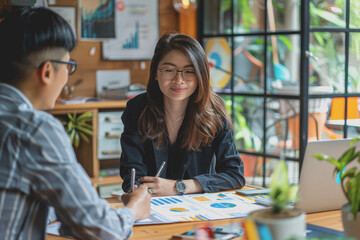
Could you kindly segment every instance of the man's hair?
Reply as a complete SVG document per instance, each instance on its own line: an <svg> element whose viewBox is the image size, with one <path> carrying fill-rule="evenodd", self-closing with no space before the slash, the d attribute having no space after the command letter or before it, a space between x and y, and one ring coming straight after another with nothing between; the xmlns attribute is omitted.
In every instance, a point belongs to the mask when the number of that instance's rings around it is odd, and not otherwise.
<svg viewBox="0 0 360 240"><path fill-rule="evenodd" d="M49 57L53 57L61 58L67 51L70 52L77 44L76 38L70 26L61 16L49 9L45 8L35 8L28 7L15 10L8 15L0 24L0 82L12 84L22 80L42 62L48 60Z"/></svg>

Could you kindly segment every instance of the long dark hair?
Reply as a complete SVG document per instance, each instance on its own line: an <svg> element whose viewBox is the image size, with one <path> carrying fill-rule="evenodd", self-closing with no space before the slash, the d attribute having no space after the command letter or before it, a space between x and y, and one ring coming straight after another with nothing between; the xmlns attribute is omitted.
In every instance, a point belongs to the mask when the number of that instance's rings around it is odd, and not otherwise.
<svg viewBox="0 0 360 240"><path fill-rule="evenodd" d="M61 49L64 55L66 51L70 52L76 46L77 40L69 24L61 16L47 8L42 8L27 7L14 10L0 23L0 73L2 82L6 82L11 84L26 77L34 67L34 57L41 56L46 57L52 49ZM58 56L61 51L58 51Z"/></svg>
<svg viewBox="0 0 360 240"><path fill-rule="evenodd" d="M203 49L199 42L193 38L187 35L177 33L175 34L166 34L161 37L157 43L151 63L150 72L147 88L148 103L140 117L138 126L140 134L143 140L149 139L154 140L158 149L165 147L168 142L168 134L165 121L163 94L160 89L156 77L159 62L163 59L166 54L173 50L179 50L191 61L196 71L198 81L198 85L195 91L190 98L186 112L184 137L180 147L189 150L199 150L201 146L209 145L215 136L216 132L222 127L225 118L231 124L231 120L228 114L221 98L213 92L210 85L209 68L207 58Z"/></svg>

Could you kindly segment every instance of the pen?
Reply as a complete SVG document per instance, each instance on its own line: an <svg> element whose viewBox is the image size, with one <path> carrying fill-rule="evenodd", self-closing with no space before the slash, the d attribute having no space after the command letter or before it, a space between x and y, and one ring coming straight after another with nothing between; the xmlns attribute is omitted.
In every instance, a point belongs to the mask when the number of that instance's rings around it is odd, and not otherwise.
<svg viewBox="0 0 360 240"><path fill-rule="evenodd" d="M159 177L161 174L163 170L166 163L164 160L157 172L155 176L155 177Z"/></svg>
<svg viewBox="0 0 360 240"><path fill-rule="evenodd" d="M131 192L134 192L135 178L135 168L132 168L131 171Z"/></svg>

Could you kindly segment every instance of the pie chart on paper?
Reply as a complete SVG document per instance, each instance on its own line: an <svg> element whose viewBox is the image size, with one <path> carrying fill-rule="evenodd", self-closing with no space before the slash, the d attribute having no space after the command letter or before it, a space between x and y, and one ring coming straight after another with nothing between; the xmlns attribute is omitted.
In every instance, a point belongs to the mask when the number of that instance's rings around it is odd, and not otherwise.
<svg viewBox="0 0 360 240"><path fill-rule="evenodd" d="M220 68L228 72L232 72L231 69L231 49L225 37L220 37L218 38L211 38L204 41L205 49L206 53L210 66L210 72L211 84L213 88L221 89L226 87L231 79L231 75L218 69Z"/></svg>
<svg viewBox="0 0 360 240"><path fill-rule="evenodd" d="M189 211L185 208L171 208L170 211L175 212L186 212Z"/></svg>
<svg viewBox="0 0 360 240"><path fill-rule="evenodd" d="M236 207L236 204L230 203L216 203L209 205L214 208L232 208Z"/></svg>

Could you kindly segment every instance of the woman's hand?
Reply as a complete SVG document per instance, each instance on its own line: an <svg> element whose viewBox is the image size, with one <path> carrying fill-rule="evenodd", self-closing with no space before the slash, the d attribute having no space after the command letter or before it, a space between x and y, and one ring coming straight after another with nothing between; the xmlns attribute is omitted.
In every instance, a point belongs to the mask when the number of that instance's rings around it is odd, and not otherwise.
<svg viewBox="0 0 360 240"><path fill-rule="evenodd" d="M148 187L150 193L151 192L152 192L152 196L166 196L177 195L177 190L176 192L175 187L176 181L158 177L154 177L146 176L139 179L137 180Z"/></svg>

